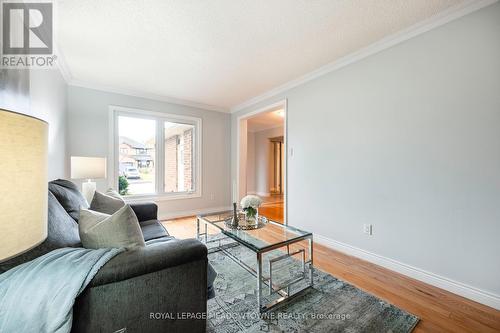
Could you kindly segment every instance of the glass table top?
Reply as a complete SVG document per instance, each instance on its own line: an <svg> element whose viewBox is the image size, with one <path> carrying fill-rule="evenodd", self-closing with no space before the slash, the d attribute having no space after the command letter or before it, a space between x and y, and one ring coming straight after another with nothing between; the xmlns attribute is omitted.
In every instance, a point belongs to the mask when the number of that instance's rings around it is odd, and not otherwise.
<svg viewBox="0 0 500 333"><path fill-rule="evenodd" d="M278 223L270 220L265 226L258 229L250 230L243 230L233 229L227 226L225 221L232 218L233 212L231 211L226 211L224 212L207 214L198 216L199 219L219 229L224 234L232 238L253 250L258 252L286 245L286 244L294 241L304 239L313 234L308 232L289 226Z"/></svg>

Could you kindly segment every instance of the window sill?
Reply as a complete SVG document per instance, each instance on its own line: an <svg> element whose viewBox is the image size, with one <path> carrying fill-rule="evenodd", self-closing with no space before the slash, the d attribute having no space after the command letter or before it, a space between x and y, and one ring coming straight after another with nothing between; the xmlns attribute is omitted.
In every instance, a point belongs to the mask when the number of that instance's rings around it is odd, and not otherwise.
<svg viewBox="0 0 500 333"><path fill-rule="evenodd" d="M155 201L153 202L162 201L181 200L186 199L201 198L201 193L196 192L194 193L164 194L155 194L135 195L131 195L123 196L124 201L127 203L137 203Z"/></svg>

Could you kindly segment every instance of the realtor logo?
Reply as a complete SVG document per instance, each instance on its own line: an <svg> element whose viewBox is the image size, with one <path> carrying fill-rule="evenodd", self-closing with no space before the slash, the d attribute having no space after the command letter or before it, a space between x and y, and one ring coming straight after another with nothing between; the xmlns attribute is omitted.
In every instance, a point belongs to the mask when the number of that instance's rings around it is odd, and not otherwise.
<svg viewBox="0 0 500 333"><path fill-rule="evenodd" d="M2 26L3 34L2 32L3 55L52 54L53 48L53 16L52 3L42 2L29 3L9 2L2 2Z"/></svg>
<svg viewBox="0 0 500 333"><path fill-rule="evenodd" d="M38 68L53 68L57 57L53 52L54 46L53 36L54 26L54 10L52 2L47 0L24 2L15 0L0 0L2 13L1 14L2 22L0 26L2 30L1 35L2 53L1 57L0 68L7 68L26 69L35 67Z"/></svg>

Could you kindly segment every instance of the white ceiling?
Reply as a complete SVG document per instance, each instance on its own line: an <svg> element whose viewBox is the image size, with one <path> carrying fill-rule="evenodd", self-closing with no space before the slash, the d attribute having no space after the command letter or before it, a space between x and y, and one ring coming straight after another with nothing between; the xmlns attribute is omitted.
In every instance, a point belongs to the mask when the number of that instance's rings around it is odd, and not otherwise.
<svg viewBox="0 0 500 333"><path fill-rule="evenodd" d="M244 0L148 0L62 0L57 3L57 24L56 41L65 60L71 83L76 84L133 91L191 101L227 109L345 56L388 36L468 0Z"/></svg>
<svg viewBox="0 0 500 333"><path fill-rule="evenodd" d="M279 109L277 110L260 113L247 119L247 131L252 132L256 132L268 129L275 128L282 126L284 126L284 109Z"/></svg>

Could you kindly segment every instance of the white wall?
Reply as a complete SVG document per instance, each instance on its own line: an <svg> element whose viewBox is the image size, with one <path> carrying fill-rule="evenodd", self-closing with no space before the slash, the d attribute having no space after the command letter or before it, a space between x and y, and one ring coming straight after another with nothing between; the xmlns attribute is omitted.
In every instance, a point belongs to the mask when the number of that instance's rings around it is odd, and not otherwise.
<svg viewBox="0 0 500 333"><path fill-rule="evenodd" d="M0 108L2 109L28 114L30 113L30 100L29 91L30 79L29 70L5 69L0 69Z"/></svg>
<svg viewBox="0 0 500 333"><path fill-rule="evenodd" d="M67 84L58 70L47 70L39 69L37 70L31 70L30 84L31 114L45 120L49 123L49 167L48 165L49 180L69 177L69 164L66 145L67 139L67 134L66 130L67 124L67 107L66 103L67 95Z"/></svg>
<svg viewBox="0 0 500 333"><path fill-rule="evenodd" d="M66 99L67 89L66 84L58 69L34 69L32 70L8 70L9 75L1 76L3 81L0 86L5 87L0 95L0 108L5 108L14 111L27 114L44 120L49 123L49 136L48 179L66 178L68 174L66 147Z"/></svg>
<svg viewBox="0 0 500 333"><path fill-rule="evenodd" d="M294 156L288 160L288 224L312 231L324 241L393 268L500 309L500 37L500 4L497 3L357 62L233 114L232 133L236 133L236 117L285 98L288 102L287 129L289 147L294 149ZM362 234L363 223L373 224L373 236ZM233 144L232 155L237 153ZM233 166L233 179L237 172Z"/></svg>
<svg viewBox="0 0 500 333"><path fill-rule="evenodd" d="M230 115L225 113L210 111L136 97L71 86L68 89L69 120L68 125L68 150L70 156L89 156L108 157L109 105L115 105L167 113L192 116L202 118L203 141L202 154L202 197L198 198L157 201L160 218L192 215L198 212L229 207L231 201L230 196L231 191L230 178ZM107 190L107 180L98 180L98 190Z"/></svg>

